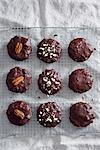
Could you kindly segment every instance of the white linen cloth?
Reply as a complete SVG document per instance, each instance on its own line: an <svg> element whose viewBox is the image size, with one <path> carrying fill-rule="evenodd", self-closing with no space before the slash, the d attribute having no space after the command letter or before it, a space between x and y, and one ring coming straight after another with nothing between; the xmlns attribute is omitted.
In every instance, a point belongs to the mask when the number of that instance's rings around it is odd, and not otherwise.
<svg viewBox="0 0 100 150"><path fill-rule="evenodd" d="M98 0L0 0L0 26L3 27L42 27L46 26L51 27L60 27L64 26L75 27L85 26L90 27L100 27L100 1ZM90 137L88 141L79 141L76 139L73 140L67 137L62 136L54 137L49 137L45 139L45 137L20 137L12 135L11 137L5 137L1 139L0 140L0 150L100 150L100 143L98 138L94 137Z"/></svg>

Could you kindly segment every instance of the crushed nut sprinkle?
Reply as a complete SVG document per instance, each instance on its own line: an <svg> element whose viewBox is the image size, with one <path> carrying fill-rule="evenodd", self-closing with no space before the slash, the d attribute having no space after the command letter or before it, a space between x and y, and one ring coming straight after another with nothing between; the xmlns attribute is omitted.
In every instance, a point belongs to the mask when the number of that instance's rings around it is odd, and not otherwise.
<svg viewBox="0 0 100 150"><path fill-rule="evenodd" d="M18 42L16 45L15 50L16 54L19 54L21 51L23 46L22 43Z"/></svg>
<svg viewBox="0 0 100 150"><path fill-rule="evenodd" d="M13 85L17 86L15 85L17 85L24 80L24 77L22 76L20 76L18 77L12 81Z"/></svg>
<svg viewBox="0 0 100 150"><path fill-rule="evenodd" d="M21 118L22 119L24 119L25 115L23 112L17 109L14 110L15 115Z"/></svg>
<svg viewBox="0 0 100 150"><path fill-rule="evenodd" d="M47 116L49 117L44 121L47 122L53 122L53 119L52 121L51 116Z"/></svg>

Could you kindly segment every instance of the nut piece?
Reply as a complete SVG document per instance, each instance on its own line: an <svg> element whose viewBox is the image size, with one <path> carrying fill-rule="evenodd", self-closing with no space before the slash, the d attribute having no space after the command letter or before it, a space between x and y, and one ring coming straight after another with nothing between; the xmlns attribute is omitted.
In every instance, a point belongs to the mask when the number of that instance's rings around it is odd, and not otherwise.
<svg viewBox="0 0 100 150"><path fill-rule="evenodd" d="M23 112L17 109L14 110L15 115L21 118L22 119L24 119L25 116Z"/></svg>
<svg viewBox="0 0 100 150"><path fill-rule="evenodd" d="M15 85L17 85L24 80L24 77L22 76L20 76L18 77L12 81L13 85L17 86Z"/></svg>
<svg viewBox="0 0 100 150"><path fill-rule="evenodd" d="M15 50L16 54L19 54L21 51L23 46L22 43L18 42L16 45Z"/></svg>

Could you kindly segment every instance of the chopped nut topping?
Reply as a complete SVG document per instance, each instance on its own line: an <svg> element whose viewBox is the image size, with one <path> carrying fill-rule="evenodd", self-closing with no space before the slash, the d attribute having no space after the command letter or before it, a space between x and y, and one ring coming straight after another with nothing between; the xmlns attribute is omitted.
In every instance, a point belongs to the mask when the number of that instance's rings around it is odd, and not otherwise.
<svg viewBox="0 0 100 150"><path fill-rule="evenodd" d="M51 72L52 71L47 72L47 76L48 76L52 73Z"/></svg>
<svg viewBox="0 0 100 150"><path fill-rule="evenodd" d="M25 115L23 112L17 109L14 110L15 115L21 118L22 119L24 119Z"/></svg>
<svg viewBox="0 0 100 150"><path fill-rule="evenodd" d="M47 46L49 45L44 43L43 46Z"/></svg>
<svg viewBox="0 0 100 150"><path fill-rule="evenodd" d="M59 119L54 117L54 121L59 121L57 120Z"/></svg>
<svg viewBox="0 0 100 150"><path fill-rule="evenodd" d="M22 76L20 76L18 77L11 82L16 86L17 85L24 80L24 77Z"/></svg>
<svg viewBox="0 0 100 150"><path fill-rule="evenodd" d="M43 81L47 82L48 81L48 77L43 77Z"/></svg>
<svg viewBox="0 0 100 150"><path fill-rule="evenodd" d="M49 115L45 122L52 122L52 120L50 116Z"/></svg>
<svg viewBox="0 0 100 150"><path fill-rule="evenodd" d="M58 56L56 55L58 54L53 54L54 57Z"/></svg>
<svg viewBox="0 0 100 150"><path fill-rule="evenodd" d="M51 56L55 53L50 53L50 57Z"/></svg>
<svg viewBox="0 0 100 150"><path fill-rule="evenodd" d="M22 43L18 42L16 45L15 50L16 54L19 54L21 51L23 46Z"/></svg>
<svg viewBox="0 0 100 150"><path fill-rule="evenodd" d="M42 47L38 48L41 50L44 50L44 48Z"/></svg>
<svg viewBox="0 0 100 150"><path fill-rule="evenodd" d="M54 82L59 85L61 83L58 81Z"/></svg>
<svg viewBox="0 0 100 150"><path fill-rule="evenodd" d="M52 54L51 56L50 54L50 58L53 58Z"/></svg>
<svg viewBox="0 0 100 150"><path fill-rule="evenodd" d="M52 84L50 80L48 80L47 83L47 85L51 86L50 85Z"/></svg>
<svg viewBox="0 0 100 150"><path fill-rule="evenodd" d="M44 53L46 54L43 56L47 57L48 55L48 53Z"/></svg>
<svg viewBox="0 0 100 150"><path fill-rule="evenodd" d="M55 82L55 78L51 78L51 81Z"/></svg>
<svg viewBox="0 0 100 150"><path fill-rule="evenodd" d="M51 90L49 90L48 93L49 95L51 92Z"/></svg>
<svg viewBox="0 0 100 150"><path fill-rule="evenodd" d="M51 48L49 46L47 50L49 52L51 52Z"/></svg>
<svg viewBox="0 0 100 150"><path fill-rule="evenodd" d="M45 108L48 113L49 111L49 109L47 108Z"/></svg>
<svg viewBox="0 0 100 150"><path fill-rule="evenodd" d="M43 55L47 52L43 51Z"/></svg>

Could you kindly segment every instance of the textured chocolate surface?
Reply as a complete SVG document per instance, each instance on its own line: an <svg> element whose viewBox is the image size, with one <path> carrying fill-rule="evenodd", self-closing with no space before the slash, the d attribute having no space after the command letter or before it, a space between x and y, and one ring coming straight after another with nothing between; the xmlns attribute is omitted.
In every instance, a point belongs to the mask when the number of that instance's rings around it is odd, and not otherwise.
<svg viewBox="0 0 100 150"><path fill-rule="evenodd" d="M44 93L50 95L52 95L58 92L61 88L62 87L61 80L57 72L53 69L46 69L46 70L42 72L43 73L39 75L38 82L39 89Z"/></svg>
<svg viewBox="0 0 100 150"><path fill-rule="evenodd" d="M16 68L12 68L8 74L6 79L6 83L8 87L9 90L13 92L20 93L22 93L29 89L29 87L32 82L32 78L30 73L25 69L23 69L19 67L14 67Z"/></svg>
<svg viewBox="0 0 100 150"><path fill-rule="evenodd" d="M72 123L73 124L78 127L85 127L92 123L94 118L95 118L95 114L93 110L92 109L92 108L89 104L81 102L80 102L73 104L70 108L70 117L69 118Z"/></svg>
<svg viewBox="0 0 100 150"><path fill-rule="evenodd" d="M12 38L9 42L7 46L9 56L14 59L20 61L24 60L28 58L32 51L32 49L31 40L29 38L18 36L16 36Z"/></svg>
<svg viewBox="0 0 100 150"><path fill-rule="evenodd" d="M45 127L54 127L58 125L61 121L61 111L59 106L54 102L46 102L48 103L41 104L37 110L37 119L41 125L43 125Z"/></svg>
<svg viewBox="0 0 100 150"><path fill-rule="evenodd" d="M84 69L78 69L74 71L69 75L69 88L73 90L75 92L82 93L87 91L91 89L92 88L93 80L91 75L90 72Z"/></svg>
<svg viewBox="0 0 100 150"><path fill-rule="evenodd" d="M45 62L50 63L52 63L60 59L62 49L60 45L56 40L52 39L44 39L38 44L37 48L38 46L37 50L37 54L38 58Z"/></svg>
<svg viewBox="0 0 100 150"><path fill-rule="evenodd" d="M6 113L9 120L12 124L21 126L22 125L26 124L30 119L32 115L32 111L30 107L26 102L22 101L17 101L12 103L11 103L8 108Z"/></svg>
<svg viewBox="0 0 100 150"><path fill-rule="evenodd" d="M68 49L69 56L75 61L80 62L82 62L88 59L91 55L95 49L85 40L87 39L81 38L78 38L74 39L74 40L70 42Z"/></svg>

